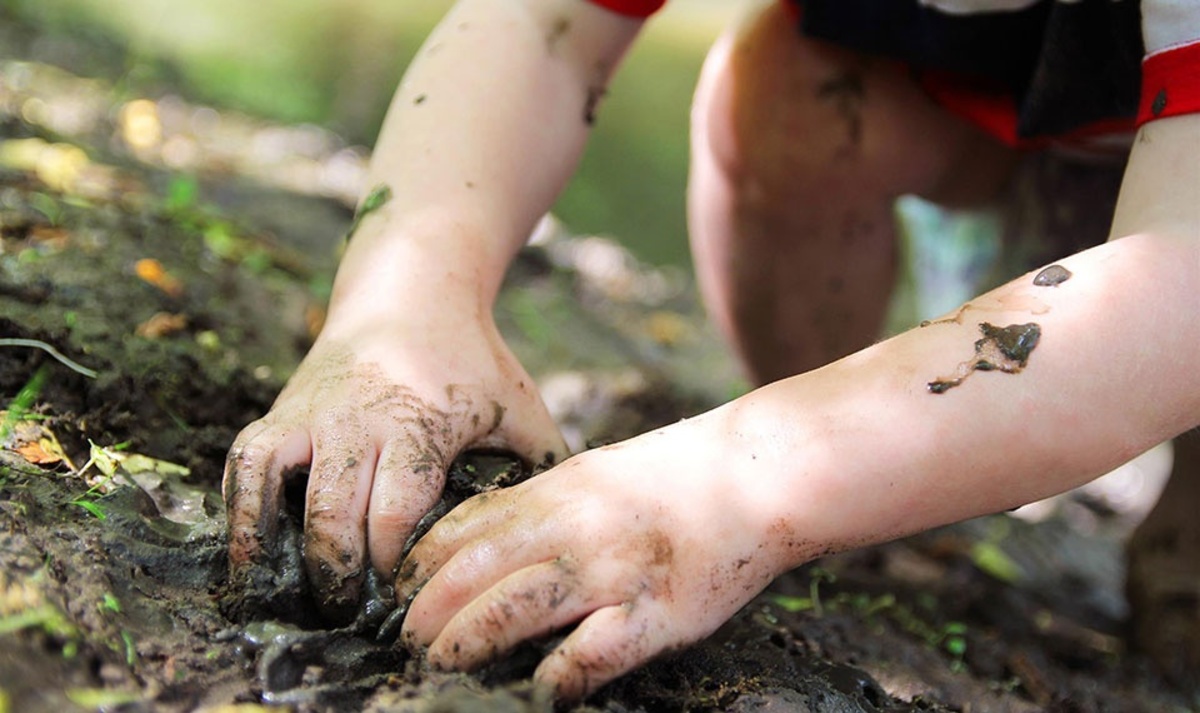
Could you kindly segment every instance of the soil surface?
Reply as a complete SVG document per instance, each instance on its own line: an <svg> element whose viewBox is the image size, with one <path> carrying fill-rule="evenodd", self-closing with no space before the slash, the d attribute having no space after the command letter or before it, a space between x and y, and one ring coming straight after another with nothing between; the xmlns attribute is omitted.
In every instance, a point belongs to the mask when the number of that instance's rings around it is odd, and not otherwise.
<svg viewBox="0 0 1200 713"><path fill-rule="evenodd" d="M530 648L475 675L435 673L376 635L386 608L342 630L323 627L297 599L291 621L234 621L240 593L226 587L225 524L218 488L225 452L240 427L263 414L318 330L336 246L351 217L343 204L261 185L228 169L202 165L184 179L154 160L138 162L116 93L100 88L110 103L90 125L70 131L41 122L29 98L30 76L76 81L43 65L0 59L0 561L0 711L254 711L267 707L298 711L550 711L554 705L525 681L537 659ZM1121 538L1130 528L1120 512L1092 498L1077 498L1036 524L1005 516L983 519L891 544L823 559L783 577L709 640L657 661L603 689L574 710L633 711L1194 711L1198 699L1165 683L1123 643ZM501 297L501 328L536 376L574 447L622 438L710 407L741 387L706 326L686 279L638 265L613 243L558 234L525 251Z"/></svg>

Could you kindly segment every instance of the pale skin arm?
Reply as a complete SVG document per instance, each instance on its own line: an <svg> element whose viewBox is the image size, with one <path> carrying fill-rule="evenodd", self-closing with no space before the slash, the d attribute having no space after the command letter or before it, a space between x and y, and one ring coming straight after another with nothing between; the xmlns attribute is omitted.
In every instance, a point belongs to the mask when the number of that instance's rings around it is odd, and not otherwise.
<svg viewBox="0 0 1200 713"><path fill-rule="evenodd" d="M367 566L390 574L414 525L439 498L448 463L465 448L504 448L535 464L563 458L567 450L530 379L500 339L490 311L505 270L578 161L589 129L587 116L641 23L578 0L461 0L428 39L397 91L372 159L369 185L387 185L393 198L363 217L351 240L336 279L326 327L268 414L238 435L226 466L225 493L230 525L230 562L236 581L261 581L277 568L284 479L294 466L311 465L305 508L305 565L324 611L339 618L352 617Z"/></svg>
<svg viewBox="0 0 1200 713"><path fill-rule="evenodd" d="M372 157L369 184L388 184L395 197L359 229L340 267L330 318L341 319L344 311L367 309L386 314L393 305L380 303L385 296L411 297L406 288L415 281L428 288L443 281L464 282L470 296L489 309L507 266L573 172L590 131L589 117L613 70L639 30L642 23L576 0L461 0L426 41L396 93Z"/></svg>
<svg viewBox="0 0 1200 713"><path fill-rule="evenodd" d="M709 413L611 447L586 453L517 488L467 502L437 525L405 562L401 597L423 584L404 627L407 642L427 649L435 665L470 668L524 639L579 620L581 624L542 662L535 677L566 697L578 697L661 652L708 635L780 573L823 553L870 544L985 513L1001 511L1078 485L1200 422L1200 370L1192 363L1200 338L1200 160L1200 116L1160 119L1141 130L1128 166L1110 242L1060 261L1074 276L1055 287L1033 285L1034 272L972 301L960 319L914 329L823 368L764 387ZM981 321L1000 326L1038 322L1043 336L1020 373L977 372L946 393L932 394L926 386L973 357Z"/></svg>

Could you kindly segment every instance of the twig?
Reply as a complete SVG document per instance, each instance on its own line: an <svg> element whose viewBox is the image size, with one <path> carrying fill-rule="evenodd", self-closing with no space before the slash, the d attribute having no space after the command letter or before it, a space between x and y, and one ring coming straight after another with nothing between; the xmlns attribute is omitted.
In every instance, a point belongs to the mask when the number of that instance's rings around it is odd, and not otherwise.
<svg viewBox="0 0 1200 713"><path fill-rule="evenodd" d="M18 338L0 338L0 347L10 346L36 348L45 352L70 369L88 378L96 378L98 374L93 370L85 367L65 356L48 343L39 340Z"/></svg>

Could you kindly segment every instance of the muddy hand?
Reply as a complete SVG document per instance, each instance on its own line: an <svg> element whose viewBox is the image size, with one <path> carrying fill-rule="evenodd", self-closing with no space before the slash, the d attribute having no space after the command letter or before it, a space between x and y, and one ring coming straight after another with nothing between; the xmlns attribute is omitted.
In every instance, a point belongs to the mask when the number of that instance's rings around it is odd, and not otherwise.
<svg viewBox="0 0 1200 713"><path fill-rule="evenodd" d="M554 688L559 697L575 700L652 657L707 636L779 573L782 559L770 541L764 488L739 482L739 472L726 464L719 420L708 415L577 457L523 484L473 497L434 525L401 565L396 594L401 601L416 591L403 628L402 641L415 650L425 647L432 666L469 670L489 662L523 642L578 624L536 669L535 680Z"/></svg>
<svg viewBox="0 0 1200 713"><path fill-rule="evenodd" d="M407 537L441 495L447 467L457 454L468 448L481 447L509 450L532 463L552 462L565 455L565 447L532 382L490 327L442 321L440 326L402 330L402 339L379 327L359 336L327 329L266 416L246 428L237 438L227 461L224 488L230 528L230 560L235 584L245 584L244 572L287 563L277 550L285 545L284 485L290 474L309 469L304 512L303 565L323 613L343 621L353 617L367 566L389 575L394 571Z"/></svg>

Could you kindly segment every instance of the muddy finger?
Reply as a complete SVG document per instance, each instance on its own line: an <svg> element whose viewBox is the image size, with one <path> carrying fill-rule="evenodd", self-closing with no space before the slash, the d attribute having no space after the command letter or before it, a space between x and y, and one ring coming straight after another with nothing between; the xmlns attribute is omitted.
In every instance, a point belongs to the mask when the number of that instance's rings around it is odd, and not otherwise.
<svg viewBox="0 0 1200 713"><path fill-rule="evenodd" d="M338 621L350 621L357 607L359 591L365 575L366 535L366 516L376 461L374 445L352 426L353 421L331 412L314 434L313 461L306 496L304 539L305 566L319 606L324 614ZM356 440L350 440L346 433L354 433Z"/></svg>
<svg viewBox="0 0 1200 713"><path fill-rule="evenodd" d="M457 613L446 625L429 649L428 658L434 666L445 669L471 670L495 659L524 641L549 634L577 621L596 608L596 604L581 586L576 566L563 558L529 567L509 575Z"/></svg>
<svg viewBox="0 0 1200 713"><path fill-rule="evenodd" d="M280 519L283 514L283 490L286 473L307 464L311 457L311 439L306 429L265 426L260 423L249 426L236 440L227 457L223 481L223 492L228 518L230 565L236 570L260 558L264 551L273 551L279 534Z"/></svg>
<svg viewBox="0 0 1200 713"><path fill-rule="evenodd" d="M477 434L475 447L481 447L507 450L518 455L536 470L546 469L562 461L571 454L556 424L535 392L531 392L530 398L516 400L516 405L507 410L500 410L490 428Z"/></svg>
<svg viewBox="0 0 1200 713"><path fill-rule="evenodd" d="M599 609L586 618L535 670L534 681L551 687L558 698L568 701L578 700L593 692L606 683L642 664L663 651L668 645L664 627L656 623L653 615L654 605L649 602L627 602Z"/></svg>
<svg viewBox="0 0 1200 713"><path fill-rule="evenodd" d="M398 599L403 602L412 593L414 585L427 581L411 605L404 631L404 641L411 645L425 645L432 641L458 611L482 595L495 584L517 570L556 559L558 554L540 528L530 526L485 532L478 538L459 546L453 541L445 542L440 539L443 519L416 547L409 559L416 563L412 577L397 587Z"/></svg>
<svg viewBox="0 0 1200 713"><path fill-rule="evenodd" d="M541 529L527 525L519 530L507 526L522 508L519 490L515 488L482 493L470 498L439 518L411 549L397 570L396 589L398 601L404 602L442 570L448 570L441 580L448 577L464 586L484 574L485 562L492 568L496 568L498 553L504 553L509 560L508 572L518 565L525 566L557 556L548 547L535 553L520 551L521 563L511 559L528 543L537 541L533 534ZM481 583L481 588L470 592L460 592L457 600L459 607L496 581L498 576ZM539 541L548 545L548 538ZM449 563L453 560L458 560L452 567Z"/></svg>
<svg viewBox="0 0 1200 713"><path fill-rule="evenodd" d="M431 464L413 466L417 459L408 441L393 440L384 445L376 467L369 502L367 522L368 548L372 565L378 572L392 575L395 571L406 541L422 517L433 508L441 494L444 478L444 466L435 467Z"/></svg>

